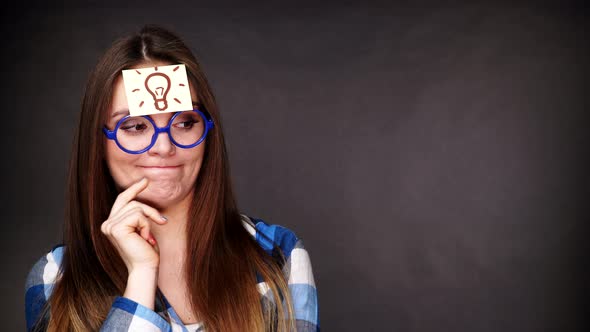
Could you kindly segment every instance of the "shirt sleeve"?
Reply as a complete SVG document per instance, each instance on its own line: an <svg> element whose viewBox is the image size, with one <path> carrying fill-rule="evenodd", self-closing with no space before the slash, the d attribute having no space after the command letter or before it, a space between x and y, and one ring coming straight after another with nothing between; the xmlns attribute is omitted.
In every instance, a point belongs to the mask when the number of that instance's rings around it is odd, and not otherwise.
<svg viewBox="0 0 590 332"><path fill-rule="evenodd" d="M48 311L42 319L40 316L56 282L63 254L63 245L53 249L48 253L37 261L31 269L27 277L25 285L25 314L27 331L31 331L34 326L41 327L41 330L45 330L49 319ZM148 332L163 331L171 331L171 326L165 319L154 311L142 305L127 298L119 296L114 301L107 317L101 327L100 331L144 331Z"/></svg>
<svg viewBox="0 0 590 332"><path fill-rule="evenodd" d="M42 327L46 327L49 316L47 311L44 317L41 317L42 311L53 288L56 279L63 255L63 247L57 245L48 253L39 259L32 267L27 276L25 284L25 315L27 331L31 331L33 326ZM45 331L45 328L40 329Z"/></svg>
<svg viewBox="0 0 590 332"><path fill-rule="evenodd" d="M310 257L303 244L303 240L297 237L294 232L287 228L279 225L270 225L260 219L253 219L256 223L256 240L271 256L275 246L280 248L286 259L283 271L288 282L288 286L290 291L293 305L296 327L298 332L320 331L320 326L318 302L318 298L316 286L314 279Z"/></svg>
<svg viewBox="0 0 590 332"><path fill-rule="evenodd" d="M288 284L291 294L296 322L297 332L320 331L318 303L317 291L313 275L310 258L308 253L304 247L302 239L297 240L287 259L284 270L288 279Z"/></svg>
<svg viewBox="0 0 590 332"><path fill-rule="evenodd" d="M101 331L130 331L137 332L144 331L148 332L171 331L171 326L164 318L151 309L144 306L128 298L119 296L115 299L108 315L100 330Z"/></svg>

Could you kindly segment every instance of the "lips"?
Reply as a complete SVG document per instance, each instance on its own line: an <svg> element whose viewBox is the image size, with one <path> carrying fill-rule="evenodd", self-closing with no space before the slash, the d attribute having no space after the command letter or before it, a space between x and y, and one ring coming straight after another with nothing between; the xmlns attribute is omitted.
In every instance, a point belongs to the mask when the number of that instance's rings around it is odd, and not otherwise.
<svg viewBox="0 0 590 332"><path fill-rule="evenodd" d="M143 173L149 176L158 176L156 177L164 176L168 176L172 175L176 176L181 170L181 165L156 165L150 166L152 165L148 166L139 166L142 170Z"/></svg>
<svg viewBox="0 0 590 332"><path fill-rule="evenodd" d="M147 166L138 166L141 170L140 172L144 175L151 179L157 179L161 180L165 179L176 178L182 173L182 165L151 165Z"/></svg>

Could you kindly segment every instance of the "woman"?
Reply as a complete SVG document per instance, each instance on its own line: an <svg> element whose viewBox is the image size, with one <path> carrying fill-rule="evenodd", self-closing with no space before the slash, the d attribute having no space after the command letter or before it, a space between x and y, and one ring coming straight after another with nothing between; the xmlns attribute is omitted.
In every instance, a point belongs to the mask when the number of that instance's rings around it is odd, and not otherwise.
<svg viewBox="0 0 590 332"><path fill-rule="evenodd" d="M209 85L194 56L178 36L157 26L146 26L137 34L116 41L100 60L87 83L69 171L68 195L63 245L56 246L33 266L27 280L25 302L27 330L67 331L202 331L319 330L317 298L309 257L300 240L288 229L239 214L229 178L229 167L218 109ZM122 77L122 70L170 65L185 64L194 109L176 113L164 113L130 117ZM150 126L163 128L169 126L166 133L157 131L143 151L131 148L127 139L136 138ZM178 132L198 133L189 144L179 144Z"/></svg>

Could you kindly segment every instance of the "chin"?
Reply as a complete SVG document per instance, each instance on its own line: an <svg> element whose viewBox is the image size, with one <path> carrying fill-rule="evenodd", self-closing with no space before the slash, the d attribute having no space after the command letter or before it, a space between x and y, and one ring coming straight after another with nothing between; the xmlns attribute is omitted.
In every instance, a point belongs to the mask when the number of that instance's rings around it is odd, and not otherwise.
<svg viewBox="0 0 590 332"><path fill-rule="evenodd" d="M181 185L170 183L156 183L150 184L148 186L143 192L138 195L137 199L155 208L160 209L176 204L184 199L188 193L185 193Z"/></svg>

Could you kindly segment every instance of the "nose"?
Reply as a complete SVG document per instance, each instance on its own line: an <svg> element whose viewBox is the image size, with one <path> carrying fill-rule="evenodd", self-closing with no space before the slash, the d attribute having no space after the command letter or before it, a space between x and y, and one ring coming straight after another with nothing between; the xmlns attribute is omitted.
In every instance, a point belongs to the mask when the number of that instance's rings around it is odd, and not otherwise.
<svg viewBox="0 0 590 332"><path fill-rule="evenodd" d="M167 132L161 132L157 134L156 141L154 144L147 152L151 155L170 156L175 154L176 147L171 141L169 136Z"/></svg>

